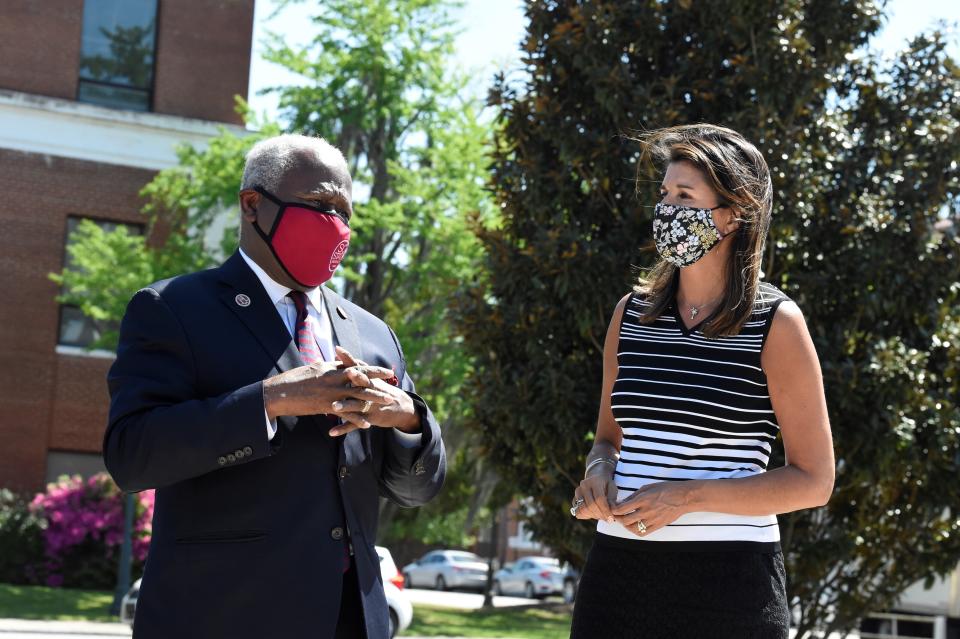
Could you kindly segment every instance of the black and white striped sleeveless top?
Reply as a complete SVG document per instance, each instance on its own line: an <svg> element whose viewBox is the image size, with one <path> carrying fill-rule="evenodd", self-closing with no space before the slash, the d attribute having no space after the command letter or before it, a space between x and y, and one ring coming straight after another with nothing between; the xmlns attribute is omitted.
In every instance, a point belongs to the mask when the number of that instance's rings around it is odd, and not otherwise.
<svg viewBox="0 0 960 639"><path fill-rule="evenodd" d="M651 324L641 324L638 319L650 305L634 293L628 300L621 323L618 350L618 373L612 392L612 412L623 432L621 455L615 474L619 500L641 487L652 482L745 477L765 472L779 429L761 366L761 351L778 304L789 298L770 284L761 284L753 314L737 336L706 338L696 325L688 330L680 319L676 304ZM779 532L776 516L744 516L721 513L697 512L685 514L671 524L641 538L615 523L598 522L598 532L644 542L695 542L690 549L746 548L772 550L779 548Z"/></svg>

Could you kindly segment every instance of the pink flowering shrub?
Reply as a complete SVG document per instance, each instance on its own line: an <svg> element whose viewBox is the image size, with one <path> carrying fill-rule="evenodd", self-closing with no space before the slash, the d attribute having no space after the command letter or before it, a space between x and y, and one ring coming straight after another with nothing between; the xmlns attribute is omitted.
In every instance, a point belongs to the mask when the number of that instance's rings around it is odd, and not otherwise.
<svg viewBox="0 0 960 639"><path fill-rule="evenodd" d="M123 539L123 509L124 495L106 473L100 473L85 480L78 476L61 478L58 482L49 484L46 492L37 494L30 504L30 510L46 524L41 526L45 561L39 566L28 566L28 580L48 585L93 588L112 588L115 583L119 556ZM141 571L149 547L154 500L153 490L135 494L135 507L133 533L133 574Z"/></svg>

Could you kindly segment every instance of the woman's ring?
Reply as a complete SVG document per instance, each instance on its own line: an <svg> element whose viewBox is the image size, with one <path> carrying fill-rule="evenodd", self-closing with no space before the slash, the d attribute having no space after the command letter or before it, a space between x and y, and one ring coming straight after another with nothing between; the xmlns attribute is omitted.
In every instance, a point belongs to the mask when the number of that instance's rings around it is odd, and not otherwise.
<svg viewBox="0 0 960 639"><path fill-rule="evenodd" d="M579 509L586 501L581 497L575 500L570 510L570 515L576 517L577 513Z"/></svg>
<svg viewBox="0 0 960 639"><path fill-rule="evenodd" d="M364 403L362 410L361 408L361 413L364 414L368 413L372 406L373 402L370 400L366 400Z"/></svg>
<svg viewBox="0 0 960 639"><path fill-rule="evenodd" d="M645 523L641 520L639 520L636 525L637 525L637 532L640 534L645 534L647 527Z"/></svg>

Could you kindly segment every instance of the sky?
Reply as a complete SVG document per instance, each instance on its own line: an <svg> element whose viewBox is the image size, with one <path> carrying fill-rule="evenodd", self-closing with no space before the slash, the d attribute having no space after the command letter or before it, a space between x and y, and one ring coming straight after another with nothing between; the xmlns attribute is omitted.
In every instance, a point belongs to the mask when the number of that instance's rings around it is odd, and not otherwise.
<svg viewBox="0 0 960 639"><path fill-rule="evenodd" d="M495 71L516 68L519 64L518 45L524 33L523 3L519 0L466 0L462 8L455 13L462 30L457 40L455 64L468 71L473 80L470 88L482 97ZM316 4L316 0L309 0L289 7L271 19L277 0L256 0L254 23L254 43L251 67L249 100L255 112L271 115L276 111L276 99L271 96L258 96L256 92L267 86L298 82L297 77L263 60L262 53L267 30L280 34L291 44L304 44L310 41L312 35L308 18ZM960 33L955 26L960 20L960 5L954 0L890 0L887 4L885 26L870 45L888 56L902 48L911 37L936 25L939 20L953 25L951 33L951 50L955 58L960 59Z"/></svg>

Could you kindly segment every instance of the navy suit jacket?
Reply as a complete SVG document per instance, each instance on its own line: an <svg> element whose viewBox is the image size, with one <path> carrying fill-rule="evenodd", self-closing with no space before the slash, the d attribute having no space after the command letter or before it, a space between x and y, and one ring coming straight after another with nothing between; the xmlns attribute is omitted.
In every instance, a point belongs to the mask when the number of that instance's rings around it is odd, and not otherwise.
<svg viewBox="0 0 960 639"><path fill-rule="evenodd" d="M339 612L345 543L352 542L368 639L387 638L387 610L375 546L380 495L402 506L422 505L439 491L445 474L444 450L437 421L415 393L396 336L384 322L325 288L324 295L336 342L367 363L395 369L401 387L415 398L421 418L422 440L420 448L402 448L392 429L372 428L331 439L325 416L281 417L276 437L268 441L261 380L303 364L294 342L259 280L237 253L220 267L155 283L132 297L122 322L116 360L108 374L111 405L103 452L107 468L123 491L157 488L151 542L133 630L138 639L332 637Z"/></svg>

